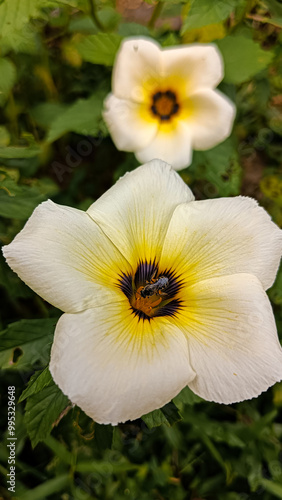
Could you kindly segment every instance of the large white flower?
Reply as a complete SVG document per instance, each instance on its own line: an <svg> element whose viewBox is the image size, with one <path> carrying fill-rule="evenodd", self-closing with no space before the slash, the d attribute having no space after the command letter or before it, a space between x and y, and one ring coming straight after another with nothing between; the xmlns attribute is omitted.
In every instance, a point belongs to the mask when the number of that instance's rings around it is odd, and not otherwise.
<svg viewBox="0 0 282 500"><path fill-rule="evenodd" d="M222 403L231 403L256 396L282 378L282 355L271 307L265 291L274 281L282 250L281 232L268 215L253 199L243 197L195 201L191 192L174 170L157 159L126 175L120 180L85 212L48 201L39 205L23 229L10 245L4 247L4 254L9 265L32 288L45 299L65 312L57 324L51 355L50 369L55 381L66 395L98 423L114 423L138 417L167 403L186 385L203 398Z"/></svg>
<svg viewBox="0 0 282 500"><path fill-rule="evenodd" d="M214 45L200 44L162 49L157 42L144 38L130 38L123 42L117 55L113 71L112 92L105 101L104 118L118 150L134 151L139 162L146 162L156 157L170 163L177 171L191 164L192 150L204 150L212 148L230 135L235 115L235 105L220 92L214 89L223 78L223 65L220 53Z"/></svg>

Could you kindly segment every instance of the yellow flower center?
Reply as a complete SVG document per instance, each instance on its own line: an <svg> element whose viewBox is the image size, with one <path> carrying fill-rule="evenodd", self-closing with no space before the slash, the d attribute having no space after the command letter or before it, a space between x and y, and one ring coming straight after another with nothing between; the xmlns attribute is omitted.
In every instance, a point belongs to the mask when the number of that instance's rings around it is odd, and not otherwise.
<svg viewBox="0 0 282 500"><path fill-rule="evenodd" d="M179 110L179 104L177 100L176 94L170 90L164 91L166 92L159 91L155 93L152 97L152 102L151 109L152 113L156 116L162 121L169 121L173 115L175 115Z"/></svg>

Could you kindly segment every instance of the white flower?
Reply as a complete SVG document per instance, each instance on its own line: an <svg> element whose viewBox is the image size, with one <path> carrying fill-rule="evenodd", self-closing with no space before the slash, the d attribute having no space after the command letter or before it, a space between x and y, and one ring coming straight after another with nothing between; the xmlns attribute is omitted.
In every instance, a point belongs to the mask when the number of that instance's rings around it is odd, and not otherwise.
<svg viewBox="0 0 282 500"><path fill-rule="evenodd" d="M253 199L242 197L195 201L191 192L178 175L167 165L157 159L124 176L85 212L48 201L39 205L23 229L10 245L4 247L4 254L9 265L33 289L46 300L65 311L57 325L51 355L50 369L55 381L66 395L98 423L114 423L134 419L167 403L187 385L197 394L206 399L226 404L254 397L282 378L282 352L278 339L272 310L265 291L274 281L282 250L281 232L268 215Z"/></svg>
<svg viewBox="0 0 282 500"><path fill-rule="evenodd" d="M156 157L170 163L177 171L191 164L192 150L204 150L212 148L230 135L235 115L235 106L230 100L215 88L223 78L223 65L220 53L215 46L208 44L196 44L174 48L161 49L157 42L144 38L130 38L123 42L117 55L113 71L112 92L105 100L105 110L103 115L118 150L133 151L140 162L146 162Z"/></svg>

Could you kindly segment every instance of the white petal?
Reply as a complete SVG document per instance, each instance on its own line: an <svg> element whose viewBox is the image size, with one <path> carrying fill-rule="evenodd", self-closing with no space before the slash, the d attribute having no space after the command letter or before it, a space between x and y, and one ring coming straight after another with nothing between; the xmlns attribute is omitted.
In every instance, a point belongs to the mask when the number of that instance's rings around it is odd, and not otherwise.
<svg viewBox="0 0 282 500"><path fill-rule="evenodd" d="M147 105L136 103L132 101L119 99L112 94L110 94L105 101L105 109L103 116L116 147L120 150L129 151L134 151L146 147L153 139L157 133L158 127L158 120L152 118Z"/></svg>
<svg viewBox="0 0 282 500"><path fill-rule="evenodd" d="M218 91L212 90L203 90L195 92L186 103L187 108L191 107L192 113L187 121L190 125L192 138L192 148L202 150L210 149L228 137L231 133L236 112L235 105L228 98Z"/></svg>
<svg viewBox="0 0 282 500"><path fill-rule="evenodd" d="M220 52L216 46L209 44L194 44L175 48L173 47L163 50L164 72L165 75L174 75L176 79L180 77L184 78L186 82L186 86L187 94L196 89L209 88L215 88L222 79L224 75L222 56Z"/></svg>
<svg viewBox="0 0 282 500"><path fill-rule="evenodd" d="M272 222L270 217L264 209L258 206L255 200L245 197L236 197L193 202L177 207L171 220L164 244L162 256L160 264L161 268L173 268L184 278L187 283L193 283L218 276L242 273L250 273L258 277L266 290L273 284L278 268L282 252L282 231Z"/></svg>
<svg viewBox="0 0 282 500"><path fill-rule="evenodd" d="M53 305L67 312L77 312L89 307L94 307L117 298L121 293L117 287L118 274L130 272L130 267L124 258L87 213L73 208L58 205L48 200L37 207L23 229L15 238L11 244L3 248L3 253L9 265L20 277L27 284L38 294Z"/></svg>
<svg viewBox="0 0 282 500"><path fill-rule="evenodd" d="M153 158L158 158L172 165L175 170L180 170L190 165L192 156L191 139L191 128L183 121L179 120L175 120L173 126L166 128L162 124L156 136L148 146L136 153L137 159L141 162L146 162Z"/></svg>
<svg viewBox="0 0 282 500"><path fill-rule="evenodd" d="M274 318L268 298L257 278L251 275L241 274L204 281L189 288L185 291L185 301L183 305L183 315L186 319L186 333L188 341L192 367L197 374L194 380L188 384L195 393L207 400L228 404L252 398L257 396L282 378L282 350L278 340Z"/></svg>
<svg viewBox="0 0 282 500"><path fill-rule="evenodd" d="M132 100L138 102L145 102L152 89L159 80L162 73L162 52L158 43L152 40L138 37L136 38L133 37L125 40L121 45L116 58L113 71L112 84L113 93L119 98Z"/></svg>
<svg viewBox="0 0 282 500"><path fill-rule="evenodd" d="M51 354L50 370L55 381L66 395L98 423L111 424L135 419L169 402L195 375L190 366L189 361L187 342L183 333L163 318L148 321L138 320L133 314L126 299L118 303L113 303L102 308L97 308L73 315L63 315L58 322Z"/></svg>
<svg viewBox="0 0 282 500"><path fill-rule="evenodd" d="M127 174L121 179L88 209L88 213L117 247L128 261L133 265L137 266L138 261L158 259L171 217L178 204L188 202L194 199L193 195L188 187L176 173L172 170L170 166L158 160L154 160Z"/></svg>

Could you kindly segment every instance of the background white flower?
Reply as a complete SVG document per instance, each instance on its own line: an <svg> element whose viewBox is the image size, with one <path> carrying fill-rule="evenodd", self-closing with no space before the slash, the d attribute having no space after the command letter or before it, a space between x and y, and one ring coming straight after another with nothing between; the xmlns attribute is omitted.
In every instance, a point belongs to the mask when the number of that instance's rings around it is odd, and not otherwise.
<svg viewBox="0 0 282 500"><path fill-rule="evenodd" d="M3 251L9 265L25 282L45 299L66 312L58 322L51 354L50 370L56 383L69 398L99 423L115 423L139 417L167 403L186 385L203 398L223 403L231 403L256 396L282 378L282 352L278 339L272 310L265 291L274 281L282 250L282 233L262 208L252 199L241 197L200 201L194 201L191 191L169 166L158 160L149 163L126 175L85 212L72 208L57 205L50 201L42 203L35 211L23 229ZM158 285L160 276L165 277L168 285L155 293L144 292L146 286L150 292Z"/></svg>
<svg viewBox="0 0 282 500"><path fill-rule="evenodd" d="M103 115L117 149L135 152L137 159L141 162L149 161L154 158L159 158L168 162L177 170L187 166L191 163L192 149L203 150L209 149L221 142L230 135L235 115L235 106L229 99L215 88L223 78L223 63L219 50L212 44L197 44L162 49L157 42L144 38L130 38L123 42L117 55L113 71L112 84L112 93L105 99L105 110Z"/></svg>

